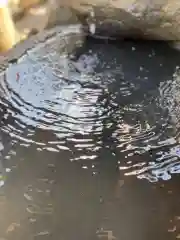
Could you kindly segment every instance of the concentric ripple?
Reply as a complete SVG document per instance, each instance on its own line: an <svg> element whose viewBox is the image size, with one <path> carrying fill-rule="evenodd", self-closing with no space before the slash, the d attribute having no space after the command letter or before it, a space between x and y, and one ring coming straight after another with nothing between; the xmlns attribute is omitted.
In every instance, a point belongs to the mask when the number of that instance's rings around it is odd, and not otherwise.
<svg viewBox="0 0 180 240"><path fill-rule="evenodd" d="M55 37L31 50L19 59L18 63L10 65L4 74L1 84L1 110L3 114L1 121L1 131L9 135L14 143L27 147L33 145L39 151L47 150L51 152L60 152L67 151L71 152L71 161L79 160L92 162L93 174L99 171L97 165L101 154L106 148L115 157L119 165L119 169L126 175L136 175L140 178L145 178L153 182L161 179L166 180L170 179L172 174L180 172L179 157L180 153L179 136L179 77L178 68L179 54L161 43L123 42L119 44L104 43L88 40L80 47L76 43L59 47L60 37ZM165 56L164 49L168 52L169 56ZM83 167L87 167L86 163Z"/></svg>

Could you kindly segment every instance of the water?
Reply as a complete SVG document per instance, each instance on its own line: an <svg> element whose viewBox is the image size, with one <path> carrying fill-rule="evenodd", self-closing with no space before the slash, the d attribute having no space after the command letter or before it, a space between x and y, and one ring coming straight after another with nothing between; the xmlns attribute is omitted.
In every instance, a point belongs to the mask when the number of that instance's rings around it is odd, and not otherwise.
<svg viewBox="0 0 180 240"><path fill-rule="evenodd" d="M179 131L179 95L180 79L179 74L180 54L161 42L143 42L127 41L119 43L104 42L89 39L81 46L80 38L73 36L71 44L67 45L56 36L30 50L20 58L18 62L11 65L1 76L0 90L1 94L0 102L1 140L0 149L1 153L0 204L0 240L43 239L77 240L114 239L122 240L175 239L180 238L180 202L179 179L180 168L179 159L180 154Z"/></svg>

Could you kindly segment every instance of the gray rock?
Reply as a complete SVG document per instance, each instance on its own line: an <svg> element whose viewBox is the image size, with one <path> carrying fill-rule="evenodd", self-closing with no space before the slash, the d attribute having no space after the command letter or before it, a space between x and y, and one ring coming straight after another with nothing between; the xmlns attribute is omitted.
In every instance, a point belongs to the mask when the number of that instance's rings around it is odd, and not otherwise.
<svg viewBox="0 0 180 240"><path fill-rule="evenodd" d="M49 21L52 25L56 23L60 24L75 23L82 20L82 16L84 16L89 24L94 23L96 24L96 34L102 36L117 37L131 37L147 39L166 40L180 40L180 1L176 0L123 0L78 0L66 1L64 0L60 1L56 0L53 2L59 6L57 7L51 8L49 16ZM89 13L94 12L94 17Z"/></svg>

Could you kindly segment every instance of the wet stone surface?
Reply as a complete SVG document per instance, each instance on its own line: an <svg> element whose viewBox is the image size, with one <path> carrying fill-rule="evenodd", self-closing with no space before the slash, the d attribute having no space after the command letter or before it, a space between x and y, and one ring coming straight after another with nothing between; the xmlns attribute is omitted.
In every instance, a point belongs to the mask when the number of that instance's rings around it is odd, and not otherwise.
<svg viewBox="0 0 180 240"><path fill-rule="evenodd" d="M20 57L17 63L13 63L1 74L0 89L1 154L0 205L0 239L13 240L51 239L74 240L116 239L123 240L176 239L180 238L180 201L179 178L180 169L179 158L180 154L179 133L179 95L180 79L179 75L180 53L168 47L165 43L159 42L122 41L118 43L104 42L89 38L84 42L78 33L71 35L67 34L65 39L58 35L38 44Z"/></svg>

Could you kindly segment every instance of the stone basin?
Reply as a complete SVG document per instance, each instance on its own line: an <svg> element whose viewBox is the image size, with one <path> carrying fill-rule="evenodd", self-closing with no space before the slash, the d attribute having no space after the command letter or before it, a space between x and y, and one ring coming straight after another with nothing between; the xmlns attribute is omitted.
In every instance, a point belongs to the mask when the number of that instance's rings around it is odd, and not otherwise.
<svg viewBox="0 0 180 240"><path fill-rule="evenodd" d="M172 240L179 237L179 172L180 167L179 162L180 151L179 138L179 91L180 87L179 68L180 53L164 42L146 41L104 41L87 37L82 30L81 24L75 26L57 27L39 34L19 44L1 59L0 88L0 174L0 239L16 240L33 239L92 240L102 238L108 239L137 240L157 239Z"/></svg>

